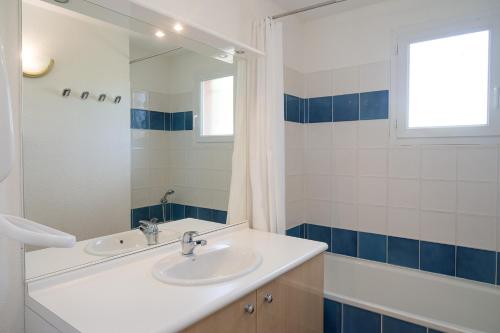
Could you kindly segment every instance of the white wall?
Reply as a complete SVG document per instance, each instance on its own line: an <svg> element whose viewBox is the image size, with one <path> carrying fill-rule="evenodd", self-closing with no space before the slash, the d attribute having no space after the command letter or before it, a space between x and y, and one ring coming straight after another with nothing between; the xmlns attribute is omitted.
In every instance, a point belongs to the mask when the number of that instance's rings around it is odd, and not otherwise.
<svg viewBox="0 0 500 333"><path fill-rule="evenodd" d="M16 133L16 162L8 179L0 184L0 212L18 215L22 213L20 164L21 166L19 121L20 109L20 78L19 55L19 2L15 0L0 1L0 38L4 43L11 86L12 99L14 108L14 126ZM0 237L0 319L0 332L13 333L19 333L24 331L24 256L21 245Z"/></svg>
<svg viewBox="0 0 500 333"><path fill-rule="evenodd" d="M428 0L389 0L377 4L307 22L304 26L305 30L303 47L305 51L304 73L353 66L375 62L390 60L392 37L392 32L401 27L438 19L459 17L484 12L499 4L497 0L442 0L438 1Z"/></svg>
<svg viewBox="0 0 500 333"><path fill-rule="evenodd" d="M231 170L232 143L203 143L197 142L194 130L178 131L167 131L132 129L132 208L156 205L167 189L175 189L175 194L169 199L175 203L227 211ZM227 75L235 73L233 65L200 55L186 50L131 64L131 84L134 91L148 91L149 97L147 105L137 105L133 101L133 107L170 113L188 111L194 111L196 100L195 95L198 80L213 74Z"/></svg>
<svg viewBox="0 0 500 333"><path fill-rule="evenodd" d="M78 240L86 239L127 230L130 224L130 122L129 43L127 33L103 23L77 15L69 16L32 5L23 4L23 41L41 49L55 59L54 69L49 75L38 79L24 78L23 113L25 212L27 217L39 222L76 235ZM72 88L72 95L66 99L61 96L61 88ZM95 100L99 93L105 93L111 98L102 103ZM84 101L78 97L83 90L91 91L91 97ZM113 104L110 99L118 95L122 96L121 104Z"/></svg>
<svg viewBox="0 0 500 333"><path fill-rule="evenodd" d="M500 250L500 217L497 208L500 202L498 161L499 145L458 146L416 145L403 146L391 143L389 139L389 120L370 120L363 121L311 124L301 125L293 123L287 124L287 199L288 227L300 224L301 214L305 222L327 226L490 250ZM304 66L305 74L287 71L285 86L288 93L303 97L318 97L390 89L390 61L393 32L400 27L439 18L459 17L487 11L499 5L498 1L389 1L305 23L304 46L306 50ZM303 211L295 209L303 204ZM303 160L299 161L301 152Z"/></svg>

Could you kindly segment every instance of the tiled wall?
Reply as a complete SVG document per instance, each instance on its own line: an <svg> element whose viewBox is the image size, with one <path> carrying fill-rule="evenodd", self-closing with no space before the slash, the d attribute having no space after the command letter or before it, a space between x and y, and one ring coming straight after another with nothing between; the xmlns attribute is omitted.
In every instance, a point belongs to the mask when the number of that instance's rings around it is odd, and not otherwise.
<svg viewBox="0 0 500 333"><path fill-rule="evenodd" d="M165 192L169 189L175 190L175 194L169 198L171 202L191 207L199 207L219 211L227 211L229 188L231 173L232 143L197 143L193 123L192 100L190 93L176 94L165 94L153 92L134 92L133 97L133 108L131 112L132 144L132 209L158 205Z"/></svg>
<svg viewBox="0 0 500 333"><path fill-rule="evenodd" d="M307 222L308 237L323 239L332 245L334 252L491 283L495 283L497 272L497 253L500 249L498 220L499 150L497 145L398 145L389 141L388 101L389 91L389 64L383 62L361 66L308 74L302 76L290 75L285 81L287 92L298 97L286 96L285 120L286 118L287 221L290 228Z"/></svg>
<svg viewBox="0 0 500 333"><path fill-rule="evenodd" d="M164 213L162 205L152 205L154 206L136 208L132 210L131 219L131 229L139 227L139 221L144 220L150 220L154 218L158 219L161 223L163 221L165 222L178 220L186 218L193 218L225 224L227 219L227 211L185 205L172 203L165 204L165 211ZM165 213L165 220L163 219L164 215Z"/></svg>
<svg viewBox="0 0 500 333"><path fill-rule="evenodd" d="M368 332L373 333L439 333L439 331L408 322L399 319L373 312L346 304L342 304L325 298L324 303L324 332L333 333L364 333Z"/></svg>

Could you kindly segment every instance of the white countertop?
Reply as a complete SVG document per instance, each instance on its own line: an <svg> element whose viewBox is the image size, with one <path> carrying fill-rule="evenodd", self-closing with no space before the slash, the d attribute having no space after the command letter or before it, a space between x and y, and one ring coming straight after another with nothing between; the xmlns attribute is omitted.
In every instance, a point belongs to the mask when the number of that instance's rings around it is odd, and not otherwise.
<svg viewBox="0 0 500 333"><path fill-rule="evenodd" d="M180 249L179 243L167 245L62 275L30 283L28 287L27 305L35 312L43 317L62 332L76 332L89 333L110 332L131 333L176 332L189 326L326 250L327 246L323 243L242 228L232 227L207 235L208 245L219 243L250 247L260 252L263 257L262 264L254 271L244 276L223 283L200 286L176 286L163 283L155 279L152 274L153 265L168 254Z"/></svg>
<svg viewBox="0 0 500 333"><path fill-rule="evenodd" d="M85 250L87 244L99 238L90 239L77 242L73 248L49 248L27 252L25 256L26 270L26 279L30 279L71 268L108 259L110 256L98 256L90 254ZM197 231L201 234L215 230L227 227L227 225L213 222L190 218L158 224L160 230L170 229L181 234L187 231L193 230ZM131 232L135 232L130 230L115 235Z"/></svg>

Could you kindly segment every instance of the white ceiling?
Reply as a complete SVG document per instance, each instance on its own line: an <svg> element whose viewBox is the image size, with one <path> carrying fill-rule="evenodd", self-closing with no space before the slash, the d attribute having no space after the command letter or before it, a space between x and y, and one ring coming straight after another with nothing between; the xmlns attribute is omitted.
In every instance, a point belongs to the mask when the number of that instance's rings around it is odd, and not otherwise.
<svg viewBox="0 0 500 333"><path fill-rule="evenodd" d="M295 14L300 16L303 20L312 20L327 16L332 15L366 6L367 6L386 1L389 0L348 0L323 7L308 11L300 14ZM276 3L286 11L293 10L324 2L327 0L272 0ZM273 15L279 14L281 13L273 13Z"/></svg>

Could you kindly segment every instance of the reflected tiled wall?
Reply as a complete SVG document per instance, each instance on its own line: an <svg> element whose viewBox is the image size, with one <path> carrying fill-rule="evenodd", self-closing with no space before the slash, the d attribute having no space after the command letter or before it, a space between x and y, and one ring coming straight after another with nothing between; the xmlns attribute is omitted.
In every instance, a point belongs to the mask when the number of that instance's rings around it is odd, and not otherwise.
<svg viewBox="0 0 500 333"><path fill-rule="evenodd" d="M231 171L232 143L207 143L197 142L194 129L191 94L166 94L143 92L133 92L133 107L131 111L132 153L132 208L146 208L157 205L167 189L174 189L176 193L169 198L171 202L188 207L197 207L220 211L227 211Z"/></svg>
<svg viewBox="0 0 500 333"><path fill-rule="evenodd" d="M386 256L388 262L415 268L427 267L429 271L437 271L469 278L468 273L459 269L464 265L472 270L471 263L480 263L481 273L472 278L493 284L497 274L497 253L500 249L498 197L499 185L499 145L398 145L390 142L388 114L389 86L389 63L383 62L360 66L301 75L288 69L285 76L285 92L296 97L286 97L286 163L287 224L289 228L306 223L312 231L308 236L328 240L333 247L340 246L348 255L373 257ZM432 262L421 262L422 255L434 258ZM377 247L385 251L382 255L376 252Z"/></svg>

